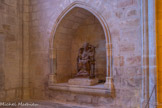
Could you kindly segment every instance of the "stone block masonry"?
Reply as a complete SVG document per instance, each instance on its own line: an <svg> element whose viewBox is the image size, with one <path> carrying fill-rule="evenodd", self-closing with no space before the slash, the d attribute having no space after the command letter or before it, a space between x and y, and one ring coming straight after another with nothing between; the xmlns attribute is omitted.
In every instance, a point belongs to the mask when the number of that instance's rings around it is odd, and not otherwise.
<svg viewBox="0 0 162 108"><path fill-rule="evenodd" d="M124 108L139 107L140 105L141 87L141 83L138 83L142 80L141 75L141 58L140 60L141 54L141 50L142 46L141 43L140 20L140 8L141 8L139 0L97 0L99 1L93 0L86 0L82 2L84 2L91 7L96 10L99 14L103 16L107 22L110 30L110 34L112 38L113 56L113 75L115 90L115 94L116 96L112 99L108 98L91 100L91 98L84 98L88 99L86 104L93 104L89 102L94 102L99 101L105 105L105 106ZM49 55L48 53L50 37L52 33L52 29L54 25L57 21L56 20L63 10L73 2L77 0L72 1L64 0L60 1L54 0L39 1L41 0L32 0L30 6L31 19L30 32L30 45L30 57L32 57L30 60L30 66L32 67L30 73L30 87L37 90L40 88L39 92L35 92L32 96L33 98L48 97L45 92L46 88L46 79L50 72L48 68L50 63L43 58ZM76 25L82 22L83 16L77 13L76 16L73 16L73 23L68 21L65 23L64 28L61 29L59 37L60 37L61 41L59 39L59 43L65 41L64 46L56 46L62 49L67 48L70 42L66 40L69 35L73 34L73 30L72 26L66 26L71 24ZM37 56L41 53L43 55L39 59L33 58ZM60 97L58 93L57 96L53 95L58 101L61 96L60 92ZM78 101L81 101L83 96L77 97ZM88 22L89 26L93 23L90 19ZM102 58L99 62L103 63L106 62ZM81 35L82 31L85 31L84 26L81 32L77 35ZM98 29L94 28L94 30L96 33ZM77 40L82 40L79 38L75 38L77 42ZM95 36L97 37L101 34L99 33ZM68 40L72 39L72 37L68 37ZM75 29L77 30L79 27L76 26ZM102 65L97 67L101 69ZM44 62L44 66L40 65ZM93 38L94 35L88 38ZM33 37L36 40L32 41ZM74 45L73 49L77 48ZM41 14L41 17L37 17ZM67 27L69 29L63 29ZM64 99L66 100L66 95ZM60 35L62 34L66 36ZM109 102L111 99L111 103ZM39 75L38 73L39 68Z"/></svg>
<svg viewBox="0 0 162 108"><path fill-rule="evenodd" d="M140 80L142 80L141 75L141 52L142 44L141 46L140 15L140 0L0 0L0 73L0 99L10 100L22 97L22 91L24 92L23 97L30 97L33 99L54 99L62 101L69 101L84 104L96 104L100 103L113 108L137 108L140 106L141 86ZM58 51L59 55L50 55L48 51L57 51L49 48L51 39L50 38L53 32L53 28L58 21L57 19L63 10L75 1L79 1L83 2L93 9L106 20L107 25L109 26L110 34L112 39L113 73L113 78L115 90L115 97L111 98L96 97L84 95L57 93L59 92L51 93L48 89L48 76L50 73L50 64L49 55L55 58L51 59L59 60L57 71L61 72L57 74L63 75L59 79L60 81L67 81L75 71L74 67L69 69L70 65L66 65L67 63L71 64L75 67L75 54L81 43L86 39L95 44L98 45L97 60L97 70L99 75L99 79L104 79L106 60L104 31L102 31L102 27L99 26L100 22L97 21L95 17L92 16L89 10L80 11L79 9L75 9L69 12L76 13L62 20L63 24L59 28L55 38L54 48L60 49ZM75 53L68 53L69 49ZM65 72L72 72L70 74ZM83 20L87 18L87 21Z"/></svg>

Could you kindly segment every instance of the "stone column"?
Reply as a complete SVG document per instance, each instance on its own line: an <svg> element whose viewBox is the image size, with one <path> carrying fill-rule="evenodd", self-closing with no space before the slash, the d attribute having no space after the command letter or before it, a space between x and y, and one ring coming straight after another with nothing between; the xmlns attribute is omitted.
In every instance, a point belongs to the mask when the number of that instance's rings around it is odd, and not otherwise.
<svg viewBox="0 0 162 108"><path fill-rule="evenodd" d="M57 82L56 75L56 51L54 54L54 48L50 48L49 51L50 57L49 55L50 65L50 70L49 81L49 85L51 85Z"/></svg>
<svg viewBox="0 0 162 108"><path fill-rule="evenodd" d="M22 16L23 21L22 24L23 22L22 33L22 43L19 44L22 44L22 49L23 53L22 58L22 68L23 66L22 75L22 79L23 95L23 99L28 99L30 98L30 94L29 79L29 71L30 73L29 66L29 35L30 37L29 30L30 32L29 28L30 18L29 19L30 15L30 8L29 10L30 5L30 1L28 0L19 0L19 2L20 4L18 5L22 5L22 13L23 11ZM21 51L20 53L22 53Z"/></svg>
<svg viewBox="0 0 162 108"><path fill-rule="evenodd" d="M156 20L155 13L156 15L155 9L156 5L155 4L155 0L148 0L148 28L149 32L148 30L149 40L149 96L151 96L149 106L149 108L155 108L155 106L157 99L156 92L157 94L156 89L157 91L156 87L158 86L156 86L157 80L157 62L156 58L158 55L156 53L156 43L157 43L156 39L157 41L156 36ZM153 94L150 93L154 92L153 93ZM155 85L155 89L154 87Z"/></svg>
<svg viewBox="0 0 162 108"><path fill-rule="evenodd" d="M106 81L104 85L104 87L110 89L111 91L114 87L113 86L112 71L112 44L110 43L106 43L106 60L107 58L106 63L107 63L106 66Z"/></svg>
<svg viewBox="0 0 162 108"><path fill-rule="evenodd" d="M141 104L141 108L145 108L147 102L149 97L149 49L148 34L148 0L141 0L141 28L142 44L142 93Z"/></svg>

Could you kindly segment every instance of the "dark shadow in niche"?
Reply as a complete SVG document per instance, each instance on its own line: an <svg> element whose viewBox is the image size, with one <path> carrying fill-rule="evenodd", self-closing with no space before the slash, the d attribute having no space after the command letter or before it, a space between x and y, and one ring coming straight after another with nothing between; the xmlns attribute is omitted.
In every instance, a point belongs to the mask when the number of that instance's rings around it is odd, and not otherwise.
<svg viewBox="0 0 162 108"><path fill-rule="evenodd" d="M96 76L100 81L105 82L106 74L106 47L105 49L106 44L105 35L101 24L97 18L90 12L82 8L76 7L66 14L59 24L56 30L55 37L54 35L53 58L53 70L55 74L57 81L57 83L62 83L66 82L71 78L76 75L77 71L77 59L79 48L81 48L84 43L88 43L96 47L95 59L96 61L95 68L95 72Z"/></svg>

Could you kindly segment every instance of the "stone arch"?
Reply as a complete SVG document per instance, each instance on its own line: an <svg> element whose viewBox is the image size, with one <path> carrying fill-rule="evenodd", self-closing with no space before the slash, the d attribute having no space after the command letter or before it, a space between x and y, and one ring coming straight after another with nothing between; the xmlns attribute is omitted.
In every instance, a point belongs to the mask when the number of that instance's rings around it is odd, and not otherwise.
<svg viewBox="0 0 162 108"><path fill-rule="evenodd" d="M107 24L106 21L102 15L93 8L87 4L83 2L77 2L79 1L71 3L68 7L64 9L62 13L60 14L55 23L53 27L52 32L50 38L50 45L49 49L50 48L49 52L50 54L50 58L53 58L54 40L55 34L58 27L60 23L64 17L68 13L73 9L76 8L82 8L88 11L96 17L100 23L103 29L105 37L106 43L106 47L105 45L106 49L106 80L105 85L108 87L112 87L112 76L113 72L112 67L112 45L110 32ZM51 74L53 74L55 73L52 73L53 71L53 65L52 67L53 61L51 61L51 69Z"/></svg>

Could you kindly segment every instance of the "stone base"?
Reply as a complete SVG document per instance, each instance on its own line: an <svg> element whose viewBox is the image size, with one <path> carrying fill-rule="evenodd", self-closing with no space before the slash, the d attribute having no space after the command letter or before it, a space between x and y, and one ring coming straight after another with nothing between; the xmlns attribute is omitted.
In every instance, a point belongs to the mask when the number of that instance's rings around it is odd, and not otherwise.
<svg viewBox="0 0 162 108"><path fill-rule="evenodd" d="M98 79L96 78L92 79L86 78L73 78L75 79L70 79L68 82L68 84L73 85L78 85L89 86L93 85L98 84Z"/></svg>
<svg viewBox="0 0 162 108"><path fill-rule="evenodd" d="M70 85L67 83L59 83L51 85L49 87L50 90L54 91L55 94L55 91L58 91L66 94L66 97L69 93L70 91L70 94L74 95L77 94L79 95L82 94L85 96L86 95L95 96L110 97L108 96L112 97L112 93L113 94L111 90L106 88L105 88L103 83L99 83L95 85L91 86L75 85ZM85 100L84 98L83 100Z"/></svg>
<svg viewBox="0 0 162 108"><path fill-rule="evenodd" d="M48 84L50 85L56 83L57 83L56 75L54 74L50 74L49 77Z"/></svg>

